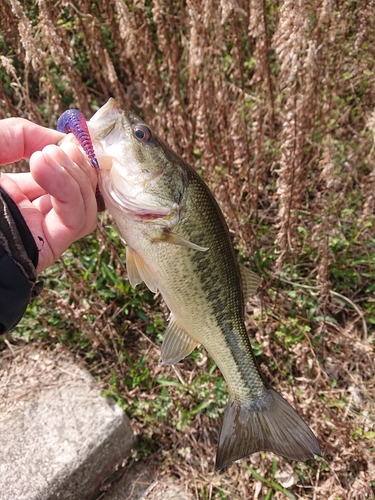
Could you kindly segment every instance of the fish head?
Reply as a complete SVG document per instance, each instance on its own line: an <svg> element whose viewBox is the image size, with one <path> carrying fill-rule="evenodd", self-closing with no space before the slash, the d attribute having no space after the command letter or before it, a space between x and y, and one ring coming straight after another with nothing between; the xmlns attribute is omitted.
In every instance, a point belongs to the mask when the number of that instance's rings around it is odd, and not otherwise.
<svg viewBox="0 0 375 500"><path fill-rule="evenodd" d="M161 141L142 120L135 115L124 110L111 98L105 105L96 112L87 124L97 159L100 167L99 180L99 185L107 206L122 212L127 217L149 221L160 219L168 220L175 219L181 208L187 188L187 176L183 160L173 153L166 144Z"/></svg>

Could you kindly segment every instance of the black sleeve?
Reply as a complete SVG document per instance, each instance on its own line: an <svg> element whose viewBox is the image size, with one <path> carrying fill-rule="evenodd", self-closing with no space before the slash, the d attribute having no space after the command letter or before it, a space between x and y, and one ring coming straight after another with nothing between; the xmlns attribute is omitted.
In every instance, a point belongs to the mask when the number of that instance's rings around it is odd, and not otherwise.
<svg viewBox="0 0 375 500"><path fill-rule="evenodd" d="M38 261L38 249L31 233L17 206L7 193L0 186L0 334L6 333L16 326L22 317L31 299L40 293L42 287L42 283L36 283L36 269Z"/></svg>

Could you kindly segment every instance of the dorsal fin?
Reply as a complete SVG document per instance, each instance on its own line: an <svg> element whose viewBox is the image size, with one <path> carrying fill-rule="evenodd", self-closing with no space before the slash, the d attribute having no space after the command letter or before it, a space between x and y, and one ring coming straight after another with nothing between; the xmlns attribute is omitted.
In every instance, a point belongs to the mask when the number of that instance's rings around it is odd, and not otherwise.
<svg viewBox="0 0 375 500"><path fill-rule="evenodd" d="M261 278L256 274L241 264L240 265L240 269L242 282L242 286L245 304L252 296L254 296L261 282Z"/></svg>
<svg viewBox="0 0 375 500"><path fill-rule="evenodd" d="M177 323L172 314L171 314L168 326L164 338L161 351L162 362L168 365L175 364L184 358L194 350L199 344L186 333Z"/></svg>

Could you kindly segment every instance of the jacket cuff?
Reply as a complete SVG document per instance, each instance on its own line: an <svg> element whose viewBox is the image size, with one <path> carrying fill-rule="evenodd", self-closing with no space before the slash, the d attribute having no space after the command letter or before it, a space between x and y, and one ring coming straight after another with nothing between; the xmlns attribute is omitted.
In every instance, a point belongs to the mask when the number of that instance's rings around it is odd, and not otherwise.
<svg viewBox="0 0 375 500"><path fill-rule="evenodd" d="M34 239L18 207L8 194L0 186L0 333L5 333L11 330L21 319L31 299L40 294L43 286L41 282L37 283L36 269L38 262L38 249Z"/></svg>

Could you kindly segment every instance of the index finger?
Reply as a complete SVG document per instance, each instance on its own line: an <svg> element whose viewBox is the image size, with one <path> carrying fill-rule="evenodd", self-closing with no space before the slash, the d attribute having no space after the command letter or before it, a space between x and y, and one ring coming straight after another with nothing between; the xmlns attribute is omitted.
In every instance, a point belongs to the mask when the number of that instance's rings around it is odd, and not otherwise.
<svg viewBox="0 0 375 500"><path fill-rule="evenodd" d="M29 159L32 153L41 149L48 144L57 144L65 135L52 129L46 128L22 118L7 118L0 121L0 135L1 139L0 160L0 165L18 161L21 159Z"/></svg>

